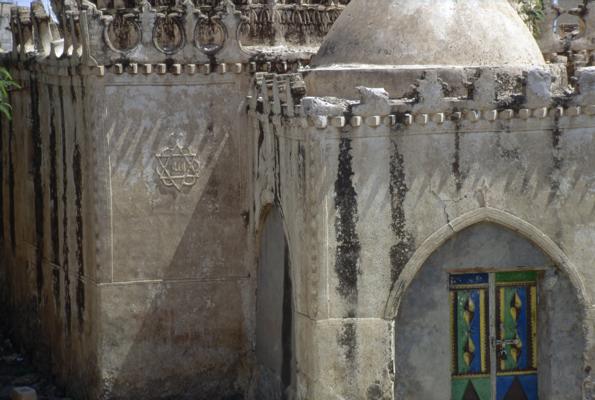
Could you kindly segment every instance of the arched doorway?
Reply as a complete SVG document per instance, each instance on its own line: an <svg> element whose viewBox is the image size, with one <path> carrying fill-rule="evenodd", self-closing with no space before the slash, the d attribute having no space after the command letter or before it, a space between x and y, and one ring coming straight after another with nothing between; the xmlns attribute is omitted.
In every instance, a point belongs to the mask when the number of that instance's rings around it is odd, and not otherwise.
<svg viewBox="0 0 595 400"><path fill-rule="evenodd" d="M274 207L268 213L261 232L260 242L256 313L256 343L257 377L255 398L263 400L282 400L294 398L296 378L295 353L293 288L291 276L291 262L281 213Z"/></svg>
<svg viewBox="0 0 595 400"><path fill-rule="evenodd" d="M528 240L503 226L489 223L479 223L454 234L425 261L402 296L395 324L395 382L396 399L455 400L577 399L582 397L584 334L582 327L582 309L571 281L544 252Z"/></svg>

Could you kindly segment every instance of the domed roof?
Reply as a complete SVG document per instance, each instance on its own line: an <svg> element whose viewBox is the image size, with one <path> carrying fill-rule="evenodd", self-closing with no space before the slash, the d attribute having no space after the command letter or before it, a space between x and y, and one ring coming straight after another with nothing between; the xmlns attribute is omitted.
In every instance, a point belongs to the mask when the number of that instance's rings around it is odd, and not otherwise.
<svg viewBox="0 0 595 400"><path fill-rule="evenodd" d="M340 64L393 65L447 65L470 66L505 65L537 65L545 63L541 51L529 30L507 0L352 0L332 28L312 62L313 67L323 67Z"/></svg>

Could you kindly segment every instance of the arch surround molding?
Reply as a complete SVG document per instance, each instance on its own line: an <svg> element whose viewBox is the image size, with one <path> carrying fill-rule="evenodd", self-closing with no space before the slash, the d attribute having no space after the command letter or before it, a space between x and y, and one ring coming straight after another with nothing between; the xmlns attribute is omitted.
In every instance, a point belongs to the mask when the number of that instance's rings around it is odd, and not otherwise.
<svg viewBox="0 0 595 400"><path fill-rule="evenodd" d="M588 311L594 308L592 299L577 269L558 245L538 228L524 220L508 212L489 207L482 207L459 216L436 231L421 244L404 268L398 280L394 283L384 310L384 319L389 320L395 320L398 314L401 301L405 292L427 259L455 234L479 223L494 223L521 235L533 243L545 253L562 272L566 273L573 286L584 320ZM589 338L593 332L586 332ZM593 326L590 330L594 330Z"/></svg>

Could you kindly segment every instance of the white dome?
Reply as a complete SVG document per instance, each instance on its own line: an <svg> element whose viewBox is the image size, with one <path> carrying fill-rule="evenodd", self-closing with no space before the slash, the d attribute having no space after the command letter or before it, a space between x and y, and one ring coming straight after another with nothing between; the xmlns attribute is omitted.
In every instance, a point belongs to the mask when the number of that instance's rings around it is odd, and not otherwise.
<svg viewBox="0 0 595 400"><path fill-rule="evenodd" d="M536 65L545 64L541 51L529 30L507 0L352 0L338 19L325 39L317 55L313 58L312 67L325 67L333 65L444 65L455 66Z"/></svg>

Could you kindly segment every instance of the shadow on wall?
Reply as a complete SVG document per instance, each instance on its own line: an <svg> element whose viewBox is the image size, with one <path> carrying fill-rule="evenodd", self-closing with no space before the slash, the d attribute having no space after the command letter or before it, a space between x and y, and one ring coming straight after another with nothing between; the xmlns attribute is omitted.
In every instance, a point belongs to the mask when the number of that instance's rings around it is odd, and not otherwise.
<svg viewBox="0 0 595 400"><path fill-rule="evenodd" d="M258 277L256 313L256 358L257 366L256 370L254 399L269 400L291 399L295 398L295 387L296 383L293 291L292 287L290 255L281 214L277 208L272 208L267 214L260 238L259 266Z"/></svg>
<svg viewBox="0 0 595 400"><path fill-rule="evenodd" d="M258 269L258 281L256 295L256 358L255 385L253 395L255 399L270 400L291 399L295 398L296 375L293 289L289 249L283 223L283 218L278 208L272 207L266 214L260 237L260 245Z"/></svg>
<svg viewBox="0 0 595 400"><path fill-rule="evenodd" d="M242 195L238 175L228 173L237 166L238 148L230 141L224 148L201 193L192 193L197 199L187 218L172 213L188 195L173 195L165 213L155 212L155 208L150 209L148 218L167 224L175 223L183 227L181 237L160 237L153 247L174 242L176 246L168 265L157 271L158 280L139 280L101 285L99 299L102 328L99 359L104 387L100 389L100 399L206 399L240 400L249 386L252 331L249 321L253 312L253 284L245 264L248 242L248 226L242 215ZM132 259L138 261L137 271L149 275L147 255L136 254L126 257L127 264ZM133 218L125 223L134 231ZM144 233L132 231L132 236ZM130 252L140 250L129 248Z"/></svg>

